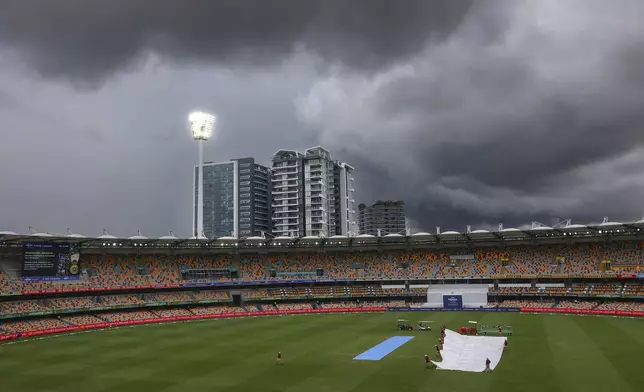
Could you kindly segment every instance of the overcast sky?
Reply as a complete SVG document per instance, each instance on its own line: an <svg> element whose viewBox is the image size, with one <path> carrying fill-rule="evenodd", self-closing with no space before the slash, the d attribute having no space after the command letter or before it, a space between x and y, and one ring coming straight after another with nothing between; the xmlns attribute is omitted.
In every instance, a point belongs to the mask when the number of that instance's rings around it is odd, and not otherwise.
<svg viewBox="0 0 644 392"><path fill-rule="evenodd" d="M644 0L437 1L423 0L203 0L55 0L0 0L0 230L64 232L67 227L80 234L99 235L104 227L113 235L163 235L173 229L176 235L190 236L192 169L198 151L186 128L187 113L195 107L218 114L218 139L207 144L205 158L216 162L249 155L268 165L274 151L324 145L335 158L355 165L357 201L367 203L386 198L405 199L414 229L464 230L467 223L481 229L504 222L506 227L538 221L547 224L570 217L578 223L598 222L606 215L613 220L638 220L644 209Z"/></svg>

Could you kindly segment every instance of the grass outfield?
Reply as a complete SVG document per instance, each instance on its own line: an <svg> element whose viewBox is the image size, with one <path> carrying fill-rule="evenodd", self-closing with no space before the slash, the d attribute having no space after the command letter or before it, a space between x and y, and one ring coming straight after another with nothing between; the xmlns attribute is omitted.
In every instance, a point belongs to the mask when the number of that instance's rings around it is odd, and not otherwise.
<svg viewBox="0 0 644 392"><path fill-rule="evenodd" d="M92 332L0 345L0 390L9 392L62 391L174 392L209 391L281 391L332 392L355 391L377 392L408 391L474 391L478 392L551 391L641 391L644 385L644 320L601 317L553 315L531 315L512 313L443 312L391 312L378 314L350 314L279 316L152 325ZM467 320L514 325L516 333L496 370L489 374L426 370L423 361L424 353L434 354L433 347L437 339L437 331L403 333L395 330L397 318L436 321L435 326L443 324L454 330ZM392 336L412 334L417 337L380 361L352 361L353 357ZM284 366L276 365L276 351L283 351Z"/></svg>

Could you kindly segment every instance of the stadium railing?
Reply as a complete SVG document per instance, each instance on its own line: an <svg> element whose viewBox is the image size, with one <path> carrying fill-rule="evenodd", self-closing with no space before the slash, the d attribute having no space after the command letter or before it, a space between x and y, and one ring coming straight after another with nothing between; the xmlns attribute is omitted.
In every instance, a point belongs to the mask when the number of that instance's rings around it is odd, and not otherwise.
<svg viewBox="0 0 644 392"><path fill-rule="evenodd" d="M395 277L390 278L376 277L367 277L347 279L335 279L331 278L315 279L278 279L252 280L230 280L205 283L170 283L150 285L130 285L89 287L85 286L77 287L49 287L31 290L3 291L0 295L6 296L35 295L61 293L84 293L118 291L145 290L180 288L216 287L225 288L244 286L255 286L260 285L264 286L278 284L307 284L340 282L345 283L362 283L396 281L403 279L407 280L411 283L416 282L423 282L437 278L429 277L416 277L410 276L405 278ZM566 274L557 274L553 275L495 275L476 277L465 277L461 276L443 277L437 280L446 281L471 278L482 279L532 279L536 278L567 279L644 279L644 274L596 274L588 275Z"/></svg>
<svg viewBox="0 0 644 392"><path fill-rule="evenodd" d="M523 307L520 308L521 312L528 313L559 313L568 314L591 315L625 316L638 317L644 317L644 312L640 311L630 311L608 310L590 310L586 309L564 308L533 308Z"/></svg>

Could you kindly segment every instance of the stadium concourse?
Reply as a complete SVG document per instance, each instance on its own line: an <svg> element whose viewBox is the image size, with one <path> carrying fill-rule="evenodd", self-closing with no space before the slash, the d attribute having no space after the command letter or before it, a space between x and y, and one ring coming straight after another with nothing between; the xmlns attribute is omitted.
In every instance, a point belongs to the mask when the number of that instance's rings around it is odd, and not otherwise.
<svg viewBox="0 0 644 392"><path fill-rule="evenodd" d="M534 312L607 314L632 316L644 314L644 244L639 226L610 224L610 228L576 228L574 232L558 230L512 231L460 234L409 236L340 238L310 241L285 238L269 241L259 238L239 240L232 238L209 241L183 240L169 236L161 239L100 237L69 236L0 234L0 335L6 339L45 333L70 331L75 328L201 318L284 313L315 313L337 311L382 311L392 308L421 308L426 301L428 285L477 283L489 285L487 310L511 308ZM60 279L60 270L51 276L29 276L26 266L29 246L57 248L77 253L73 274ZM31 260L43 252L35 252Z"/></svg>

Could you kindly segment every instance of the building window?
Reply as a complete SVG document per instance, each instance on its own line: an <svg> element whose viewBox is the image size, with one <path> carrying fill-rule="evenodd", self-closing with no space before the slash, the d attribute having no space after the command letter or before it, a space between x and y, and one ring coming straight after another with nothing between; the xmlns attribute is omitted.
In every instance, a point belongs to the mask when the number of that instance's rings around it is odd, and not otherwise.
<svg viewBox="0 0 644 392"><path fill-rule="evenodd" d="M249 167L250 165L250 163L242 163L241 162L240 167Z"/></svg>
<svg viewBox="0 0 644 392"><path fill-rule="evenodd" d="M246 186L250 185L250 181L242 181L244 182L240 182L241 187L242 186Z"/></svg>
<svg viewBox="0 0 644 392"><path fill-rule="evenodd" d="M239 191L244 192L249 192L251 188L249 187L244 187L239 189L241 190Z"/></svg>
<svg viewBox="0 0 644 392"><path fill-rule="evenodd" d="M241 172L239 173L250 173L250 169L243 169L239 171Z"/></svg>

